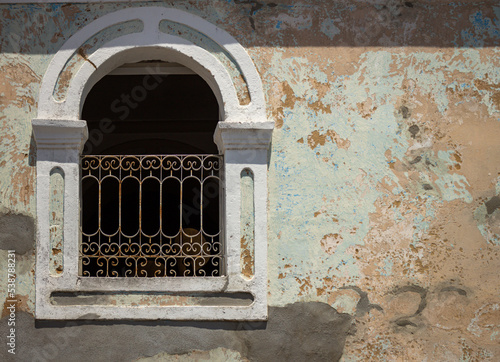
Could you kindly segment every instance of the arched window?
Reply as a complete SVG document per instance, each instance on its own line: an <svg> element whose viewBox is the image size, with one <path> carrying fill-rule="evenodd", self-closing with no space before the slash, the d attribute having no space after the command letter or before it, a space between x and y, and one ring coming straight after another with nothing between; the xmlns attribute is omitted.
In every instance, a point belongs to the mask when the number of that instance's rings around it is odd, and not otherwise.
<svg viewBox="0 0 500 362"><path fill-rule="evenodd" d="M213 137L219 118L218 102L211 89L203 79L186 68L174 63L142 62L122 66L96 83L87 96L81 115L87 122L89 137L84 148L81 161L82 192L81 209L81 241L79 275L91 277L214 277L223 274L224 258L223 236L220 219L220 197L222 157L218 152Z"/></svg>
<svg viewBox="0 0 500 362"><path fill-rule="evenodd" d="M37 148L37 238L35 315L37 319L124 319L231 320L265 320L267 316L267 178L268 150L274 123L266 119L266 110L260 77L245 49L229 34L200 18L179 10L160 7L143 7L120 10L103 16L76 32L53 57L40 87L37 118L31 121ZM230 69L209 50L177 35L161 31L162 22L186 27L228 56L245 81L250 101L243 105L238 97ZM143 23L139 30L99 43L92 54L87 55L81 50L95 34L108 34L105 30L131 21ZM81 56L79 70L70 76L64 75L64 68L71 67L74 54ZM144 73L144 65L158 63L159 71ZM142 303L153 294L158 302ZM102 303L95 303L96 295L103 296ZM85 164L85 156L94 159ZM220 166L214 167L217 158Z"/></svg>

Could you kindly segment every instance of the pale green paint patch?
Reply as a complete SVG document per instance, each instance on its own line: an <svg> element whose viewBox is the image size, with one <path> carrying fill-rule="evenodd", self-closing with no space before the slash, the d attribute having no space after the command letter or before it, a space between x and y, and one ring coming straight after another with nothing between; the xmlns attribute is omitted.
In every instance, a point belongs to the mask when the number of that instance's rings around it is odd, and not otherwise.
<svg viewBox="0 0 500 362"><path fill-rule="evenodd" d="M494 231L498 230L498 226L495 228L496 223L500 224L500 210L495 210L492 214L488 214L486 205L483 202L480 206L475 209L473 214L479 230L482 235L487 242L494 245L500 246L500 233Z"/></svg>
<svg viewBox="0 0 500 362"><path fill-rule="evenodd" d="M436 183L439 187L441 192L442 198L446 201L450 201L458 199L461 199L468 203L472 202L473 198L466 188L470 186L466 179L463 175L453 174L446 174L442 175L440 179L436 180Z"/></svg>
<svg viewBox="0 0 500 362"><path fill-rule="evenodd" d="M451 201L457 199L461 199L468 203L472 202L473 200L472 196L466 188L470 186L466 178L462 175L456 173L452 173L442 172L439 179L435 183L439 186L442 197L445 201ZM438 151L438 158L445 162L445 167L451 166L454 164L450 156L455 152L452 150L448 151Z"/></svg>
<svg viewBox="0 0 500 362"><path fill-rule="evenodd" d="M338 297L337 297L335 301L331 306L337 310L341 310L344 312L342 313L347 313L354 316L356 312L356 309L359 298L354 298L353 296L349 295L342 295Z"/></svg>
<svg viewBox="0 0 500 362"><path fill-rule="evenodd" d="M380 267L380 274L385 276L389 276L391 275L394 264L394 262L392 259L386 258L385 257L383 266Z"/></svg>
<svg viewBox="0 0 500 362"><path fill-rule="evenodd" d="M400 100L404 93L403 82L411 78L414 86L408 91L422 95L429 94L444 117L449 109L449 93L445 90L455 71L472 72L475 77L492 74L492 64L481 62L477 49L455 50L455 57L465 58L468 64L464 66L455 58L449 63L441 53L385 51L367 52L361 55L359 65L353 74L327 74L325 69L303 57L287 57L285 51L276 51L263 78L275 77L279 82L288 84L293 93L284 95L283 100L293 96L293 106L283 108L283 127L274 131L269 176L270 222L270 268L271 304L281 305L296 299L321 299L315 292L325 284L325 276L346 278L354 283L361 275L357 262L346 252L352 245L361 244L368 232L375 201L388 196L378 186L384 180L397 185L391 192L400 196L405 204L416 204L415 195L421 195L418 203L425 202L425 212L414 216L413 242L418 242L429 227L441 203L459 199L469 203L473 201L466 176L450 170L452 149L437 155L430 146L421 145L421 163L410 163L418 152L416 147L410 159L409 149L414 143L407 129L410 121L399 117ZM386 150L391 150L391 158L400 160L420 176L416 182L406 172L406 181L398 179L391 169L385 155ZM314 130L323 136L330 130L351 143L348 148L341 148L327 136L323 144L308 144ZM327 234L340 234L341 240L332 254L325 253L320 242ZM330 88L323 97L319 97L314 82L325 77L329 78ZM362 117L356 106L371 98L373 113L368 117ZM319 100L331 113L312 108L311 104ZM391 269L387 261L379 272L391 274ZM408 217L400 214L395 220Z"/></svg>
<svg viewBox="0 0 500 362"><path fill-rule="evenodd" d="M0 99L0 129L2 129L2 137L0 137L0 211L9 212L31 215L34 209L34 151L31 136L31 119L35 117L38 94L38 88L44 69L43 56L0 54L0 66L2 70L0 77L0 85L4 91Z"/></svg>
<svg viewBox="0 0 500 362"><path fill-rule="evenodd" d="M491 333L490 338L491 341L495 341L499 339L499 337L500 331L495 331Z"/></svg>
<svg viewBox="0 0 500 362"><path fill-rule="evenodd" d="M379 51L377 52L366 52L360 56L359 66L359 70L344 81L344 85L347 91L345 94L348 102L352 105L366 101L370 96L375 102L375 106L384 104L393 101L398 97L403 95L403 90L401 85L405 75L391 71L391 66L397 66L397 64L393 64L397 55L388 51ZM355 90L352 93L349 89Z"/></svg>
<svg viewBox="0 0 500 362"><path fill-rule="evenodd" d="M284 127L274 133L271 159L270 180L271 227L281 237L272 241L277 247L271 260L279 260L278 265L271 265L277 274L284 273L290 277L279 281L280 288L271 281L271 287L281 290L283 294L272 294L272 301L278 304L295 299L294 295L314 294L324 283L324 276L336 276L356 279L359 273L353 257L345 251L352 245L361 244L368 230L369 214L374 211L374 202L381 194L375 187L385 177L396 179L388 167L384 152L395 137L401 141L394 146L393 154L402 158L407 147L404 138L397 134L398 128L393 109L382 107L377 111L385 117L364 119L350 106L359 101L367 100L366 88L368 80L359 81L359 75L341 79L342 87L333 87L321 101L325 102L329 99L347 98L344 103L326 104L333 110L331 115L313 111L307 106L311 102L309 90L314 88L313 80L322 79L325 75L318 66L311 66L306 58L283 58L276 53L272 64L279 64L279 68L268 71L282 82L287 82L294 92L293 96L298 98L291 110L284 109ZM314 130L322 134L332 129L339 137L351 141L348 149L340 149L334 142L327 142L312 149L307 141ZM328 255L322 250L320 242L325 235L331 233L341 234L342 241L332 255ZM382 79L380 69L371 79L380 79L382 92L379 101L384 101L384 91L390 88L388 81ZM382 64L388 57L367 57L375 64ZM327 210L321 217L314 217L315 211ZM284 270L284 266L292 261L293 268ZM367 63L360 67L366 71L370 69ZM296 141L301 138L305 141L301 144Z"/></svg>
<svg viewBox="0 0 500 362"><path fill-rule="evenodd" d="M490 113L500 111L493 103L489 96L489 91L478 89L477 84L469 81L473 79L489 79L490 82L498 84L500 80L500 75L492 58L489 63L482 60L480 50L474 49L455 49L451 56L448 49L446 53L437 51L416 51L410 54L400 53L393 54L394 60L394 69L398 69L398 75L402 67L405 78L416 82L413 92L418 91L425 94L429 94L443 116L450 106L449 91L459 88L468 88L480 93L484 98L473 100L487 106ZM393 74L387 74L391 79L395 78ZM456 73L462 74L458 81ZM463 100L467 99L467 95Z"/></svg>

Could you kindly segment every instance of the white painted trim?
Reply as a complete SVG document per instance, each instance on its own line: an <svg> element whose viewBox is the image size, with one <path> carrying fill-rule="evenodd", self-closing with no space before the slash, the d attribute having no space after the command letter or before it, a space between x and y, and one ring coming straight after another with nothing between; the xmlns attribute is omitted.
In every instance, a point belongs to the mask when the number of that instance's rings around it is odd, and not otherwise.
<svg viewBox="0 0 500 362"><path fill-rule="evenodd" d="M160 7L121 10L101 17L83 28L70 38L55 55L44 76L41 87L37 119L33 119L33 131L37 145L37 247L35 316L39 319L169 319L192 320L266 320L267 314L267 152L274 123L266 120L264 97L260 78L248 54L229 34L200 18L179 10ZM215 278L86 278L78 276L80 191L79 176L79 157L87 136L86 122L80 119L80 111L87 93L98 80L123 64L154 59L179 63L203 77L212 88L219 101L224 122L219 122L214 138L224 159L224 228L227 266L226 276ZM59 305L51 303L51 294L55 292L181 292L252 293L254 300L250 306L227 305L205 306L180 305L166 306ZM144 31L116 38L103 45L90 56L90 62L85 62L71 80L64 101L58 103L52 95L59 76L66 63L87 39L109 26L135 19L144 21ZM183 24L203 33L223 47L237 63L247 82L252 102L244 106L239 104L234 85L227 69L218 59L205 50L184 39L159 32L159 22L164 19ZM251 280L243 279L240 263L241 248L240 235L240 174L245 167L254 172L255 230L255 274ZM65 174L63 244L63 273L56 277L50 275L48 266L50 261L49 205L50 173L54 167L60 167Z"/></svg>
<svg viewBox="0 0 500 362"><path fill-rule="evenodd" d="M94 66L87 62L83 65L73 79L67 91L67 98L65 102L56 103L57 113L66 119L79 119L82 106L88 92L98 80L122 64L144 59L145 55L163 60L170 59L188 67L205 79L214 92L224 116L224 121L249 121L250 114L239 104L238 98L229 73L216 57L208 52L181 38L161 33L157 35L155 42L151 42L150 37L141 33L120 37L106 44L106 46L94 52L90 58Z"/></svg>
<svg viewBox="0 0 500 362"><path fill-rule="evenodd" d="M146 7L144 8L130 8L117 11L103 16L84 27L67 40L51 61L43 79L41 86L37 118L79 119L75 117L74 104L64 104L68 101L57 102L53 96L57 81L66 64L78 48L94 35L111 26L128 21L139 20L143 22L144 28L142 32L127 35L114 40L113 44L117 42L123 44L143 46L145 44L167 48L171 48L181 42L185 46L200 48L180 38L169 36L175 43L161 43L160 39L165 39L166 34L159 31L159 25L161 21L166 20L185 25L204 34L225 49L234 60L240 69L247 83L251 101L248 105L241 106L237 99L224 106L238 108L238 117L233 117L233 121L266 122L265 103L261 79L251 59L242 46L228 33L203 19L180 10L161 7ZM112 44L106 44L101 47L102 50L108 49ZM58 108L57 113L53 115L54 107ZM235 86L231 83L232 89Z"/></svg>

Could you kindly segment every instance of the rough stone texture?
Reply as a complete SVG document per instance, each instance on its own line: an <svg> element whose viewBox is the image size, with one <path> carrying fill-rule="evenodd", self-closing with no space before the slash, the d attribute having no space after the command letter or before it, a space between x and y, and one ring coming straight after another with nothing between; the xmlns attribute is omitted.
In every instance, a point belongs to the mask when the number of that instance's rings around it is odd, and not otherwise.
<svg viewBox="0 0 500 362"><path fill-rule="evenodd" d="M171 3L151 2L156 5L176 6L204 18L231 33L249 52L263 79L269 116L275 120L269 167L269 279L270 327L274 322L273 310L298 301L320 301L354 317L356 330L343 329L345 361L386 360L498 360L500 355L500 286L498 281L500 236L500 148L497 137L500 133L499 12L497 2L468 0L451 5L444 1L346 1L304 1L261 2L215 1L207 5L185 1ZM35 115L39 84L52 55L80 28L102 15L127 6L143 6L147 3L109 3L105 4L27 5L2 6L0 73L0 202L4 211L35 216L30 121ZM223 332L206 344L203 338L223 328L217 325L190 324L171 336L155 325L100 324L66 328L41 325L33 329L33 318L20 312L19 341L20 353L33 353L53 349L62 353L110 358L116 353L130 353L130 359L165 353L176 354L224 347L247 358L250 347L231 335L245 332ZM33 256L26 256L18 276L22 282L23 310L33 314ZM64 343L64 336L80 329L87 343ZM150 347L133 351L129 341L139 338ZM5 299L5 285L0 283L1 295ZM0 280L5 280L4 268L0 269Z"/></svg>
<svg viewBox="0 0 500 362"><path fill-rule="evenodd" d="M262 361L336 361L341 358L346 336L352 327L352 317L346 314L340 314L326 304L315 302L292 304L288 306L270 308L269 322L142 322L94 322L90 321L62 322L35 322L32 316L26 313L17 313L17 341L19 347L16 359L12 359L4 348L0 349L1 361L48 361L55 360L88 361L90 355L93 361L132 361L140 358L155 357L151 360L160 360L158 354L174 355L187 354L193 351L209 351L221 347L233 351L229 356L241 355L241 360ZM6 318L2 318L0 325L3 331L7 329ZM214 358L220 355L221 351L207 353ZM190 354L194 359L198 354Z"/></svg>

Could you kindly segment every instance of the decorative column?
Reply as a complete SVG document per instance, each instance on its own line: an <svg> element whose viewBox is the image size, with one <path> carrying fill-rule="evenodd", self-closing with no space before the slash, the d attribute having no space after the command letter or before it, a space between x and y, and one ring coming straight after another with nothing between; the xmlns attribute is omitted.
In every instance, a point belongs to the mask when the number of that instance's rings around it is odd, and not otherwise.
<svg viewBox="0 0 500 362"><path fill-rule="evenodd" d="M86 122L81 120L63 120L33 119L32 123L33 133L37 146L36 159L37 182L36 189L37 211L37 230L36 297L37 313L41 312L42 305L49 301L51 287L56 283L60 285L68 284L71 275L75 276L78 272L78 256L80 235L79 230L80 196L79 185L79 158L85 142L88 136ZM63 193L62 238L62 247L63 259L62 267L58 275L51 274L49 268L51 251L50 218L50 177L52 170L61 169L64 180L64 190L52 190ZM40 303L43 297L45 303Z"/></svg>
<svg viewBox="0 0 500 362"><path fill-rule="evenodd" d="M253 294L255 311L267 314L267 183L268 153L274 122L243 123L231 122L219 122L215 132L214 139L219 149L219 153L224 154L224 181L225 193L224 206L226 261L228 280L228 291L247 291ZM240 261L242 251L241 242L241 172L245 169L251 170L254 177L254 268L255 272L253 278L249 280L243 279Z"/></svg>

